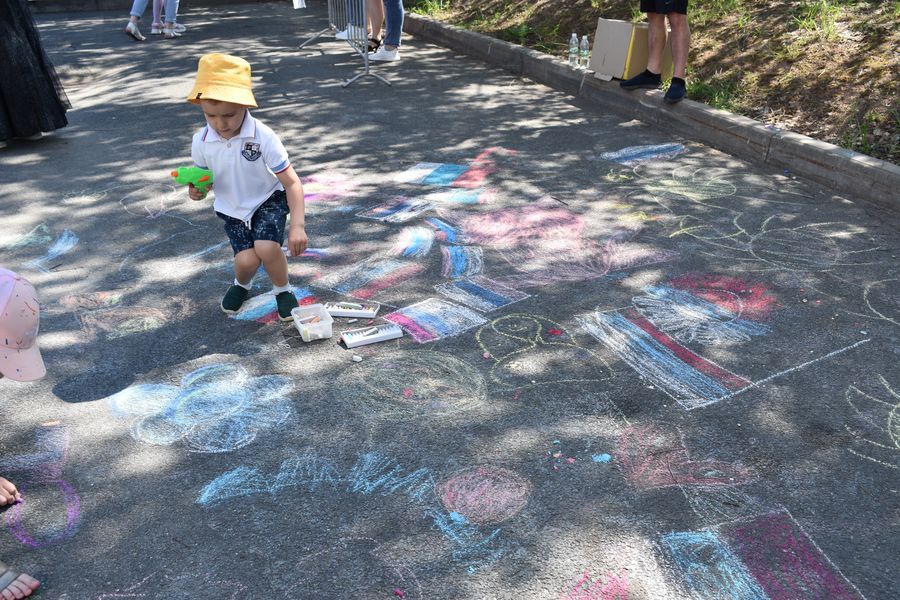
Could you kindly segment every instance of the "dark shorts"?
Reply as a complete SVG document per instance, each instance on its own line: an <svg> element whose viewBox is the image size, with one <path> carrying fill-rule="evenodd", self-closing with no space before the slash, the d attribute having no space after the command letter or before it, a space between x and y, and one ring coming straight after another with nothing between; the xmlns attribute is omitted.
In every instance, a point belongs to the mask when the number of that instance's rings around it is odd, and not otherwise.
<svg viewBox="0 0 900 600"><path fill-rule="evenodd" d="M216 212L219 217L225 221L224 229L227 234L235 255L240 252L254 247L254 242L258 240L273 241L280 245L284 243L286 220L289 210L285 191L279 190L271 195L254 213L251 219L250 228L241 220Z"/></svg>
<svg viewBox="0 0 900 600"><path fill-rule="evenodd" d="M668 13L673 12L683 14L687 14L688 0L641 0L640 5L640 11L647 13Z"/></svg>

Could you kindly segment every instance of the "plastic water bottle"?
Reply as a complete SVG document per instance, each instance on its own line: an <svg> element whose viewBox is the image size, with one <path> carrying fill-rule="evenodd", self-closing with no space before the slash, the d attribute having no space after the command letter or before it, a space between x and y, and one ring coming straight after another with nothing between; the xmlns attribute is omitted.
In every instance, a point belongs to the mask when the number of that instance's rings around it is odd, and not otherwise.
<svg viewBox="0 0 900 600"><path fill-rule="evenodd" d="M578 67L579 53L579 45L578 38L577 34L573 32L570 39L569 43L568 56L568 62L570 66L574 67Z"/></svg>
<svg viewBox="0 0 900 600"><path fill-rule="evenodd" d="M578 48L579 60L578 66L583 69L588 69L590 58L590 44L587 35L582 36L580 44Z"/></svg>

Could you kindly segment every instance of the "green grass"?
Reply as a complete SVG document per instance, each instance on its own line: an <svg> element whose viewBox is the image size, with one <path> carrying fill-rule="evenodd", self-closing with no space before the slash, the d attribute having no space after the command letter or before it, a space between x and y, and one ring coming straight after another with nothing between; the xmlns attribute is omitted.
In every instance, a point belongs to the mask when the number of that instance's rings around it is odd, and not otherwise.
<svg viewBox="0 0 900 600"><path fill-rule="evenodd" d="M740 88L736 81L719 77L707 79L700 79L692 77L688 79L687 92L691 99L704 102L716 108L736 112L740 104Z"/></svg>
<svg viewBox="0 0 900 600"><path fill-rule="evenodd" d="M450 7L450 0L407 0L405 6L407 10L413 10L419 14L429 16L439 14Z"/></svg>
<svg viewBox="0 0 900 600"><path fill-rule="evenodd" d="M835 0L816 0L803 2L793 20L798 29L804 30L816 33L819 39L830 41L837 39L836 19L840 15L842 8Z"/></svg>
<svg viewBox="0 0 900 600"><path fill-rule="evenodd" d="M689 17L692 24L701 27L707 24L720 19L725 16L733 14L746 12L747 10L744 0L701 0L691 4L689 11Z"/></svg>

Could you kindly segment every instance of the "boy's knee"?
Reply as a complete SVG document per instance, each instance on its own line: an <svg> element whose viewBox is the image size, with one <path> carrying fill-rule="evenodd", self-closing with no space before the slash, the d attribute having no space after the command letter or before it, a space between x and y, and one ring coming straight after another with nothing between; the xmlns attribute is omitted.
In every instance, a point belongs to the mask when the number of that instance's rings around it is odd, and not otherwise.
<svg viewBox="0 0 900 600"><path fill-rule="evenodd" d="M669 24L673 31L678 31L682 30L686 28L688 23L687 15L679 13L670 13L668 16Z"/></svg>
<svg viewBox="0 0 900 600"><path fill-rule="evenodd" d="M277 242L265 240L258 240L254 242L254 251L259 258L264 261L270 260L279 256L283 256L283 252L280 245Z"/></svg>

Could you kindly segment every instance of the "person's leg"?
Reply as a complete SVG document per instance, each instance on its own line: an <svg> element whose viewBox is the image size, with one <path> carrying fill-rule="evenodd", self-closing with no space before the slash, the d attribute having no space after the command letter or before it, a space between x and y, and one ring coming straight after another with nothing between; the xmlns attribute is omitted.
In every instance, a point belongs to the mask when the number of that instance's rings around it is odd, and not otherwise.
<svg viewBox="0 0 900 600"><path fill-rule="evenodd" d="M404 17L404 9L402 0L383 0L386 20L386 29L384 41L385 47L388 51L397 50L401 42L401 36Z"/></svg>
<svg viewBox="0 0 900 600"><path fill-rule="evenodd" d="M666 39L667 35L666 26L666 15L661 13L652 13L647 13L648 21L648 59L647 70L654 74L660 74L664 50L666 45Z"/></svg>
<svg viewBox="0 0 900 600"><path fill-rule="evenodd" d="M152 26L154 29L158 29L158 31L151 30L151 33L162 33L162 12L163 4L164 0L153 0L153 9L152 7L153 17Z"/></svg>
<svg viewBox="0 0 900 600"><path fill-rule="evenodd" d="M177 13L177 0L165 0L165 11L164 38L172 39L181 35L175 31L175 21Z"/></svg>
<svg viewBox="0 0 900 600"><path fill-rule="evenodd" d="M368 21L369 36L371 39L380 40L383 34L382 29L385 17L384 5L383 0L366 0Z"/></svg>
<svg viewBox="0 0 900 600"><path fill-rule="evenodd" d="M674 76L684 79L686 72L686 66L689 52L690 36L690 31L687 16L688 15L674 12L667 15L672 32L672 50L674 66Z"/></svg>
<svg viewBox="0 0 900 600"><path fill-rule="evenodd" d="M148 0L134 0L130 15L130 19L125 28L125 32L137 41L143 41L146 39L141 33L137 24L146 9L146 7Z"/></svg>
<svg viewBox="0 0 900 600"><path fill-rule="evenodd" d="M236 281L242 286L249 289L253 278L257 272L261 264L261 260L253 248L242 251L235 255L234 262L234 271Z"/></svg>
<svg viewBox="0 0 900 600"><path fill-rule="evenodd" d="M30 596L40 585L38 581L29 575L23 573L19 573L9 568L0 561L0 599L9 600L24 598Z"/></svg>
<svg viewBox="0 0 900 600"><path fill-rule="evenodd" d="M276 242L267 240L257 240L254 244L254 250L258 259L261 260L266 272L275 288L283 288L288 285L288 265L286 257L280 244Z"/></svg>

